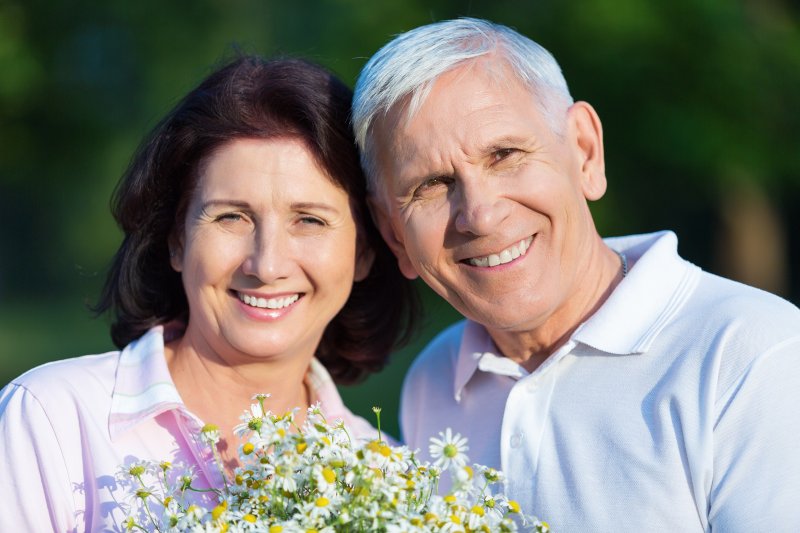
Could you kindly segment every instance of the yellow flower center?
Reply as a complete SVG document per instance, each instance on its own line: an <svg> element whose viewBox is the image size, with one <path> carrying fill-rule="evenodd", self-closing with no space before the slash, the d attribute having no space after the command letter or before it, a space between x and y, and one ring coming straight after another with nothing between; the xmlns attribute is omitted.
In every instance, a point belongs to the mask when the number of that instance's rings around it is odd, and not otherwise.
<svg viewBox="0 0 800 533"><path fill-rule="evenodd" d="M323 468L322 475L326 482L331 483L333 483L336 479L336 474L332 469L328 468Z"/></svg>
<svg viewBox="0 0 800 533"><path fill-rule="evenodd" d="M242 517L243 519L244 520L250 523L254 523L257 521L257 517L254 515L249 513L247 514L246 514Z"/></svg>
<svg viewBox="0 0 800 533"><path fill-rule="evenodd" d="M330 503L329 499L325 497L320 497L315 500L315 503L316 507L327 507Z"/></svg>
<svg viewBox="0 0 800 533"><path fill-rule="evenodd" d="M448 444L444 446L443 451L443 455L448 458L452 459L458 455L458 450L456 446L452 444Z"/></svg>
<svg viewBox="0 0 800 533"><path fill-rule="evenodd" d="M215 520L219 519L220 517L225 511L227 507L227 502L222 502L222 503L216 506L212 511L212 519Z"/></svg>

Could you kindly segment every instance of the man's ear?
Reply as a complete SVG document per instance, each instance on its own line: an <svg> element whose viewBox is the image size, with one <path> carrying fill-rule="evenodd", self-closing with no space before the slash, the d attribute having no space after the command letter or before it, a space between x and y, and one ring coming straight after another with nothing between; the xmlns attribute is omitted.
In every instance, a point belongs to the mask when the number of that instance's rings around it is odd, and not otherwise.
<svg viewBox="0 0 800 533"><path fill-rule="evenodd" d="M577 160L583 194L586 199L592 201L600 199L605 193L607 185L605 170L602 126L598 115L591 105L585 102L575 102L567 111L568 133L578 159Z"/></svg>
<svg viewBox="0 0 800 533"><path fill-rule="evenodd" d="M386 243L397 258L399 269L404 276L409 279L416 279L418 275L406 251L402 238L395 229L384 201L373 194L370 194L367 199L372 218L380 233Z"/></svg>

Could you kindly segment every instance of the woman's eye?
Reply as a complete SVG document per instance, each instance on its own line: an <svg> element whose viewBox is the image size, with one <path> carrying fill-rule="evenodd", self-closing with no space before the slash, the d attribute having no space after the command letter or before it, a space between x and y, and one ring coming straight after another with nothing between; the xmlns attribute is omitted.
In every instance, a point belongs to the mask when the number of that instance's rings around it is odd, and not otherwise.
<svg viewBox="0 0 800 533"><path fill-rule="evenodd" d="M216 220L220 222L235 222L240 220L243 218L241 214L237 213L226 213L216 217Z"/></svg>
<svg viewBox="0 0 800 533"><path fill-rule="evenodd" d="M301 223L308 225L313 225L324 226L325 222L320 219L316 217L310 216L302 216L300 219Z"/></svg>

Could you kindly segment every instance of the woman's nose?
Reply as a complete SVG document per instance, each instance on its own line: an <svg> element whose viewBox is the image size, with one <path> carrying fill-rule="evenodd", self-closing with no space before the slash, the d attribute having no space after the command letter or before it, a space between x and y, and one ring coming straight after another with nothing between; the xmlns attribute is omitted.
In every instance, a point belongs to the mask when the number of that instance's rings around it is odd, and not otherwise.
<svg viewBox="0 0 800 533"><path fill-rule="evenodd" d="M272 225L258 226L253 234L250 250L242 266L243 272L247 275L257 277L262 283L267 284L279 279L285 278L289 276L295 263L290 244L290 237L288 232Z"/></svg>

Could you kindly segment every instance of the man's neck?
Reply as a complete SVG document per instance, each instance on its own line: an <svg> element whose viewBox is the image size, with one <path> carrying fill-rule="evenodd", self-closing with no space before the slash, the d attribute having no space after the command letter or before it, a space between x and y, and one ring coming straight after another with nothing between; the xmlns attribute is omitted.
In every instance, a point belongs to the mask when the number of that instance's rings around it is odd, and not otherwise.
<svg viewBox="0 0 800 533"><path fill-rule="evenodd" d="M581 283L566 301L540 324L532 328L520 331L495 330L487 328L491 337L503 355L515 361L529 371L533 371L569 340L577 328L594 314L605 302L622 279L623 273L619 257L614 251L603 245L589 263L591 267L581 278Z"/></svg>

